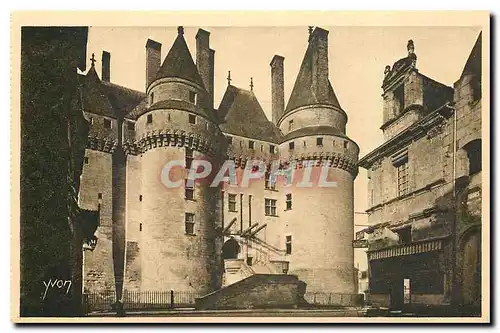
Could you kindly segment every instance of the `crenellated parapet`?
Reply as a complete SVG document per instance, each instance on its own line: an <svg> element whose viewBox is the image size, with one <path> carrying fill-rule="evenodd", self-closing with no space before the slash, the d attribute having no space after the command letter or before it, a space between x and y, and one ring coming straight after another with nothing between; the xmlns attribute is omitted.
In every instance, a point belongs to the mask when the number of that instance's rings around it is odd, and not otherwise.
<svg viewBox="0 0 500 333"><path fill-rule="evenodd" d="M133 155L141 154L152 149L162 147L185 147L207 154L207 155L215 158L219 158L225 154L225 151L217 141L197 133L189 132L182 130L165 129L161 130L156 130L148 131L134 141L128 139L124 144L125 153Z"/></svg>
<svg viewBox="0 0 500 333"><path fill-rule="evenodd" d="M313 162L315 167L326 166L333 168L336 168L347 171L353 175L353 177L356 177L358 171L357 164L357 160L347 154L335 152L311 152L294 155L290 155L289 159L281 163L284 164L290 164L294 162L296 168L303 168L308 163Z"/></svg>
<svg viewBox="0 0 500 333"><path fill-rule="evenodd" d="M116 139L108 137L105 138L91 135L90 137L89 135L87 142L87 146L86 148L107 153L114 153L115 150L118 145L118 141Z"/></svg>

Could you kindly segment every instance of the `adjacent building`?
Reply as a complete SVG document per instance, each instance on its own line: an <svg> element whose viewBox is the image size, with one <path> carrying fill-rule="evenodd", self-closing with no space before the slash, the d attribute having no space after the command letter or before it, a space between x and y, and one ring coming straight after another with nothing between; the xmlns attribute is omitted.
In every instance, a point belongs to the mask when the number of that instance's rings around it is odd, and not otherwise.
<svg viewBox="0 0 500 333"><path fill-rule="evenodd" d="M458 309L467 313L478 313L481 302L481 100L481 35L479 35L460 77L452 88L434 80L418 71L414 43L410 40L407 45L408 55L385 68L383 83L383 122L381 127L384 137L383 144L359 160L359 165L368 170L369 183L368 188L369 206L367 210L370 227L359 232L356 237L358 241L366 239L368 244L369 282L369 300L373 305L386 306L396 310L407 308L420 309L433 307Z"/></svg>

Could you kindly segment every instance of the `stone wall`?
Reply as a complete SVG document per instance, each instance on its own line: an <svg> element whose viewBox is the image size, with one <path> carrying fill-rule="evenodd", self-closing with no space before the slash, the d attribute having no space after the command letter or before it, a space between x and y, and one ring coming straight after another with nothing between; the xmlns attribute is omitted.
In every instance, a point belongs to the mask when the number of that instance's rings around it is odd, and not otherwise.
<svg viewBox="0 0 500 333"><path fill-rule="evenodd" d="M112 226L112 158L111 154L93 150L87 149L85 155L88 159L88 163L84 164L81 179L81 183L79 197L79 204L81 208L86 209L97 210L99 202L98 195L100 192L102 196L100 207L100 225L97 229L95 235L98 239L96 247L93 251L84 251L84 290L87 292L101 292L105 290L114 290L114 276L112 246L113 233Z"/></svg>
<svg viewBox="0 0 500 333"><path fill-rule="evenodd" d="M195 184L194 200L185 199L184 186L176 188L167 188L162 180L162 169L166 162L172 160L185 160L185 147L164 147L146 151L141 157L142 169L141 177L143 194L142 205L142 217L143 221L141 255L141 291L161 290L190 291L204 293L213 290L212 283L215 255L215 221L216 215L214 189L209 188L207 184ZM186 234L185 225L185 213L194 213L194 234ZM174 172L173 179L177 174L177 179L184 179L184 168L179 168ZM194 158L205 158L195 151Z"/></svg>

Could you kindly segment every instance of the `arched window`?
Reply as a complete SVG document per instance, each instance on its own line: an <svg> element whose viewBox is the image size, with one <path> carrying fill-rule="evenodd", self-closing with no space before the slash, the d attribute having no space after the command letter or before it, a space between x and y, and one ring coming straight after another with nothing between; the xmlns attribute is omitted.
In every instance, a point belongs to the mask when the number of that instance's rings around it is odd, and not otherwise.
<svg viewBox="0 0 500 333"><path fill-rule="evenodd" d="M463 149L467 152L469 171L469 175L472 175L477 173L480 172L482 167L481 162L481 141L480 139L476 139L466 144Z"/></svg>

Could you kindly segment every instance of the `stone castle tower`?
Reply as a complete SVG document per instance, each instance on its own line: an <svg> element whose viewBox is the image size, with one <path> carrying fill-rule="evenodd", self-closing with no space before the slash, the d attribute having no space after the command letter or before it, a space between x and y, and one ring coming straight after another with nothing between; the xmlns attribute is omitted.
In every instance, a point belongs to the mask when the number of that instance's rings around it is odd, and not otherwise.
<svg viewBox="0 0 500 333"><path fill-rule="evenodd" d="M196 64L185 42L183 27L179 27L177 38L161 64L161 44L152 40L146 42L146 82L145 93L110 83L110 54L103 51L101 80L96 73L93 58L90 72L81 76L82 96L86 116L91 125L79 198L81 207L101 210L101 222L96 234L98 241L95 249L84 253L84 287L87 292L116 291L118 300L127 291L161 291L166 290L191 291L202 295L255 274L295 274L307 284L307 291L354 294L353 249L353 182L357 173L358 145L346 136L347 114L341 107L328 78L328 31L320 28L310 29L308 47L286 108L284 97L284 58L277 55L271 60L272 106L272 121L268 120L252 89L246 90L231 85L229 74L227 88L218 109L214 109L214 51L210 49L209 32L200 29L196 36ZM212 188L209 182L186 182L186 170L197 160L211 161L214 170L230 160L236 167L236 178L242 180L245 168L260 171L265 166L266 177L250 180L247 186L231 186L227 183ZM267 177L275 160L284 169L293 171L294 183L290 187L281 177L274 182ZM182 185L170 188L165 185L165 176ZM183 161L168 173L165 168L171 161ZM330 187L317 186L317 177L330 181ZM310 175L313 185L309 188L306 183Z"/></svg>

